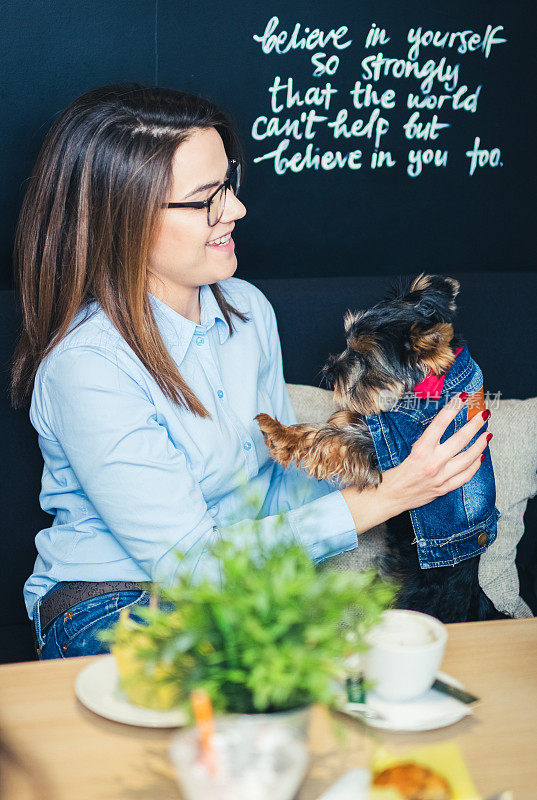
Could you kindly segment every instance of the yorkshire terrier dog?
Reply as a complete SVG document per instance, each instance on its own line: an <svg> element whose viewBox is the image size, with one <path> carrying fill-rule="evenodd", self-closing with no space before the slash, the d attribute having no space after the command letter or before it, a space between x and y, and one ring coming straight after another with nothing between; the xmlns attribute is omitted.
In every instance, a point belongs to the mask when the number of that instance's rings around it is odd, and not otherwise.
<svg viewBox="0 0 537 800"><path fill-rule="evenodd" d="M485 411L481 372L453 327L459 284L455 279L421 273L407 288L398 287L383 301L369 309L345 314L346 349L342 354L330 357L322 372L334 390L334 398L339 409L323 425L284 425L262 413L256 417L272 457L285 467L294 462L317 479L336 479L340 486L353 485L361 489L381 483L383 471L402 462L429 421L453 394L468 390L471 396L458 424L452 423L444 437L448 436L474 414ZM387 547L379 568L397 581L400 587L396 600L397 607L422 611L447 622L497 618L501 617L478 584L479 556L496 537L495 483L488 447L482 465L469 483L471 492L463 487L422 507L387 521Z"/></svg>

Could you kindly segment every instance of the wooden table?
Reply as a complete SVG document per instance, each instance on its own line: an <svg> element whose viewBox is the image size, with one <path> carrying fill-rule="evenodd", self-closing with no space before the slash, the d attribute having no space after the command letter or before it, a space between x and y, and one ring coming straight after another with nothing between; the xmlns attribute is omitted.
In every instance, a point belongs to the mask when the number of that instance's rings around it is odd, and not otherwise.
<svg viewBox="0 0 537 800"><path fill-rule="evenodd" d="M309 773L298 796L299 800L314 800L337 776L353 766L366 765L374 744L380 742L392 749L451 740L458 742L475 782L484 796L508 787L514 790L515 800L537 800L537 619L450 625L448 643L443 669L463 682L466 687L483 699L472 718L467 718L447 728L433 732L409 734L383 734L339 714L335 718L346 733L343 741L328 714L322 708L314 708L311 730L312 761ZM179 793L166 753L173 731L135 728L105 720L84 708L74 697L74 680L91 658L6 665L0 667L0 726L4 737L24 761L25 769L2 768L2 800L24 800L35 796L59 800L177 800ZM46 783L34 794L27 773L46 776Z"/></svg>

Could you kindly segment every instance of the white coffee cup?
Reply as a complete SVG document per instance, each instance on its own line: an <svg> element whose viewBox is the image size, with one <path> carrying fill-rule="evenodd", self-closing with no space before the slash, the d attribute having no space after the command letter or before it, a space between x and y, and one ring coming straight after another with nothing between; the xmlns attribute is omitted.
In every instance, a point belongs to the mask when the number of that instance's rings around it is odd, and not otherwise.
<svg viewBox="0 0 537 800"><path fill-rule="evenodd" d="M394 609L384 612L379 623L366 634L366 641L371 648L361 656L365 678L372 683L372 689L378 696L391 701L403 701L413 699L428 691L432 685L442 661L447 639L447 630L444 624L430 615L410 610Z"/></svg>

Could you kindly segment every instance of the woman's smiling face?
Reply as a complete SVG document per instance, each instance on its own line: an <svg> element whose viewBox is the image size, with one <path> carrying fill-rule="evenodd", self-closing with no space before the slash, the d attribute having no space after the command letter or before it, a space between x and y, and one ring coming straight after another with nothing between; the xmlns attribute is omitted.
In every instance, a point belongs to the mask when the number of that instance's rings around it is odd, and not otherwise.
<svg viewBox="0 0 537 800"><path fill-rule="evenodd" d="M236 221L245 215L246 208L234 195L232 190L228 190L222 219L213 227L208 226L206 209L164 208L161 213L161 224L150 252L149 266L150 278L150 291L180 313L191 318L198 308L198 290L200 286L225 280L233 275L238 265L232 238L227 245L211 244L232 231ZM226 179L229 164L222 140L215 128L193 129L188 139L179 146L174 154L171 189L166 202L187 202L207 200Z"/></svg>

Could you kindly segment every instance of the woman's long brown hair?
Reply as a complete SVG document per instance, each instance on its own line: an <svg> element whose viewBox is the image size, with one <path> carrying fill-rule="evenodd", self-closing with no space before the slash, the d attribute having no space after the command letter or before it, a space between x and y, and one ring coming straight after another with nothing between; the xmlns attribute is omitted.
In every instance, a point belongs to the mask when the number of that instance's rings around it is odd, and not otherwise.
<svg viewBox="0 0 537 800"><path fill-rule="evenodd" d="M172 178L172 161L176 148L197 128L215 128L221 136L227 155L242 161L242 152L233 125L213 103L197 96L161 88L149 88L136 84L110 85L86 93L71 103L61 114L46 136L31 176L18 221L14 251L15 274L22 310L22 331L13 359L11 398L15 408L29 404L36 372L41 361L66 335L76 313L95 299L169 399L200 416L208 416L207 410L184 381L163 342L148 299L148 268L150 248L158 227L161 204L166 201ZM246 321L245 315L231 306L216 283L210 286L232 334L232 315Z"/></svg>

